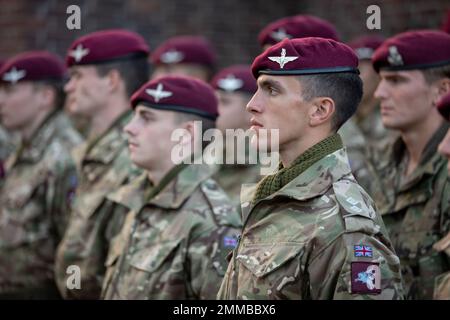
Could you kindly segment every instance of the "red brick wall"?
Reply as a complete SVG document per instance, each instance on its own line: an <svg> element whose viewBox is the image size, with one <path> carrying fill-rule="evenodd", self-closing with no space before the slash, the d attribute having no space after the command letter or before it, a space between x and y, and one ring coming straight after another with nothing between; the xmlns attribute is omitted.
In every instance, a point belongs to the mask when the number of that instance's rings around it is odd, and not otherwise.
<svg viewBox="0 0 450 320"><path fill-rule="evenodd" d="M440 26L447 10L450 6L446 0L419 0L411 1L389 0L380 1L366 0L309 0L305 1L293 0L162 0L92 0L86 1L50 0L0 0L0 57L4 58L25 50L36 49L46 49L63 55L70 42L80 35L100 29L122 27L141 32L153 49L167 37L182 34L203 34L213 42L219 55L219 63L222 67L232 63L248 63L260 51L256 39L259 30L269 22L284 16L300 13L309 13L327 19L336 25L343 40L347 40L361 33L370 32L366 28L366 8L373 3L381 7L381 33L386 36L412 28L436 28ZM81 30L67 30L66 25L66 8L73 3L79 5L82 13Z"/></svg>

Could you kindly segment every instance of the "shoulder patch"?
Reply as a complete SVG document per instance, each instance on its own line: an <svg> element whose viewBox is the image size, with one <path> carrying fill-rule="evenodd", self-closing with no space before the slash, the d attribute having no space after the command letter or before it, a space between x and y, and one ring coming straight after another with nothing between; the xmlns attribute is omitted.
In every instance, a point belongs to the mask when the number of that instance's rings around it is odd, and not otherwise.
<svg viewBox="0 0 450 320"><path fill-rule="evenodd" d="M381 294L381 273L379 263L363 262L351 262L351 294Z"/></svg>

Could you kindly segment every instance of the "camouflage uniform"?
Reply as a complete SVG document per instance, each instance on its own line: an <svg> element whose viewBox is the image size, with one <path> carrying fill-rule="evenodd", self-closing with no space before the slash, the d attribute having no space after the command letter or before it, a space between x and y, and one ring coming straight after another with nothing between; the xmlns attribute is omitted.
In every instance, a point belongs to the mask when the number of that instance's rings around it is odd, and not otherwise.
<svg viewBox="0 0 450 320"><path fill-rule="evenodd" d="M255 203L251 202L256 187L248 187L242 194L242 216L244 223L242 236L234 253L218 295L218 299L400 299L403 294L401 283L399 259L395 254L386 234L385 228L379 215L375 212L372 200L356 182L351 172L345 150L341 148L319 160L277 192ZM364 277L371 268L382 280L372 288L370 294L368 279ZM357 257L357 245L371 251L361 257ZM365 286L361 292L361 284Z"/></svg>
<svg viewBox="0 0 450 320"><path fill-rule="evenodd" d="M356 124L355 120L352 118L347 121L344 124L339 130L338 132L342 138L344 144L347 152L350 165L352 172L356 179L359 184L371 195L371 184L369 172L367 167L368 165L366 155L366 144L367 142L363 134Z"/></svg>
<svg viewBox="0 0 450 320"><path fill-rule="evenodd" d="M222 165L217 173L212 177L220 186L224 190L231 200L234 205L240 206L240 195L242 184L249 183L255 183L264 177L260 175L260 166L256 165Z"/></svg>
<svg viewBox="0 0 450 320"><path fill-rule="evenodd" d="M22 143L17 150L7 160L5 164L6 176L1 183L0 200L0 298L54 298L58 297L53 274L55 249L64 232L72 197L77 183L75 165L70 155L70 150L76 145L82 141L80 135L71 127L68 118L60 111L56 111L49 116L35 133L29 144Z"/></svg>
<svg viewBox="0 0 450 320"><path fill-rule="evenodd" d="M450 271L449 271L436 277L434 289L433 299L440 300L450 300ZM445 253L447 255L447 259L450 259L450 231L445 237L438 242L433 245L433 247L436 251Z"/></svg>
<svg viewBox="0 0 450 320"><path fill-rule="evenodd" d="M438 145L447 132L448 124L444 124L433 136L424 151L420 164L410 176L404 178L403 173L407 164L405 146L400 138L386 150L390 150L385 159L377 159L373 166L377 187L374 194L374 200L379 208L393 244L401 260L403 276L408 299L431 299L433 295L433 289L436 277L450 270L450 258L443 252L438 252L433 249L433 245L450 231L450 184L447 176L446 159L437 152Z"/></svg>
<svg viewBox="0 0 450 320"><path fill-rule="evenodd" d="M130 209L121 233L113 240L106 263L107 269L102 296L106 299L215 299L218 290L227 265L226 255L236 246L240 223L238 214L223 191L210 177L214 173L210 165L189 165L176 174L156 196L146 196L151 189L145 175L107 198Z"/></svg>
<svg viewBox="0 0 450 320"><path fill-rule="evenodd" d="M113 215L114 209L109 203L105 203L105 196L130 180L140 172L132 163L128 153L126 136L123 132L123 128L131 117L131 111L123 115L104 133L96 139L79 147L74 151L79 177L79 184L70 220L65 235L58 248L56 263L56 278L59 289L65 298L92 299L99 299L104 272L104 263L108 249L109 241L120 229L122 217L119 213ZM66 285L68 278L66 271L71 264L80 267L81 277L81 289L68 289Z"/></svg>

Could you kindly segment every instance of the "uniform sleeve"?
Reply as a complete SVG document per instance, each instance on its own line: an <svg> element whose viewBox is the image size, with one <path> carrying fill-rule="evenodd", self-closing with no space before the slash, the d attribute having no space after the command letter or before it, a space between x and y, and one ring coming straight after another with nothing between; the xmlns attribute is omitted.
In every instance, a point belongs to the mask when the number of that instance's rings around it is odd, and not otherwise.
<svg viewBox="0 0 450 320"><path fill-rule="evenodd" d="M438 242L433 245L433 249L441 253L446 261L446 266L450 266L450 177L447 181L446 188L443 193L442 206L443 204L442 212L441 231L444 236ZM450 300L450 271L448 268L446 271L435 278L434 284L434 288L433 299L440 300Z"/></svg>
<svg viewBox="0 0 450 320"><path fill-rule="evenodd" d="M378 300L394 300L403 299L403 289L401 281L399 258L380 241L371 236L358 232L342 234L326 248L316 256L308 267L308 272L310 277L311 299Z"/></svg>
<svg viewBox="0 0 450 320"><path fill-rule="evenodd" d="M64 237L59 245L57 250L55 272L58 287L63 297L74 299L98 299L100 295L103 278L105 271L105 263L110 241L119 231L126 212L125 208L109 201L104 201L91 216L83 216L81 213L74 211L72 215ZM78 266L80 271L80 277L79 288L73 287L69 289L67 284L69 276L66 272L71 265Z"/></svg>
<svg viewBox="0 0 450 320"><path fill-rule="evenodd" d="M204 233L192 242L188 249L189 273L191 277L190 285L194 296L198 299L204 299L215 300L217 296L219 289L228 266L228 262L226 258L229 252L233 250L237 244L237 239L239 234L239 230L235 228L222 226Z"/></svg>

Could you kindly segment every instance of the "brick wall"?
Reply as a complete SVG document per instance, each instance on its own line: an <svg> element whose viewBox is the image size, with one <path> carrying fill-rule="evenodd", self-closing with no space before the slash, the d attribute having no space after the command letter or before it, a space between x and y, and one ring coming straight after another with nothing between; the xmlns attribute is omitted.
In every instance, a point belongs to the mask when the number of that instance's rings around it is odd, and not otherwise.
<svg viewBox="0 0 450 320"><path fill-rule="evenodd" d="M389 0L380 1L358 0L274 0L207 0L92 0L86 1L48 0L0 0L0 57L5 58L25 50L36 49L46 49L63 55L71 41L82 34L106 28L127 28L141 33L153 48L170 36L185 34L203 34L212 41L217 50L221 67L234 63L247 63L260 51L256 39L259 30L269 22L284 16L300 13L313 14L328 20L336 25L343 40L347 40L361 33L369 32L366 28L366 8L373 3L381 7L381 33L386 36L412 28L436 28L440 26L449 6L447 0L419 0L411 1ZM66 25L66 8L73 3L79 5L82 13L81 30L67 30Z"/></svg>

